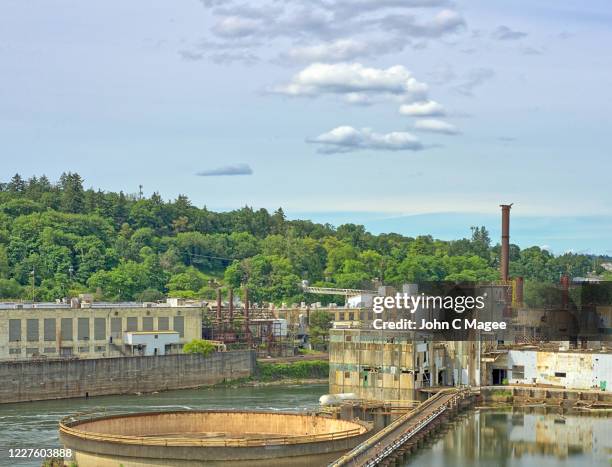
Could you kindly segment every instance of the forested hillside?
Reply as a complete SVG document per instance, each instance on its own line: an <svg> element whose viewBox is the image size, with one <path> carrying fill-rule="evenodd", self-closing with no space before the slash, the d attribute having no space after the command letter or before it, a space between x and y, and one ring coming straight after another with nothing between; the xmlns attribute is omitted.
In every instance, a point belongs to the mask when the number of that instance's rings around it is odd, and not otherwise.
<svg viewBox="0 0 612 467"><path fill-rule="evenodd" d="M336 228L303 220L287 220L281 208L272 213L247 207L229 212L214 212L193 206L186 195L167 202L156 193L148 197L83 188L83 179L77 173L66 173L55 183L43 176L24 179L18 175L0 185L0 298L52 300L88 291L97 292L106 300L154 300L169 296L213 298L215 287L249 285L254 301L297 302L303 300L299 285L303 278L314 284L348 288L370 286L374 278L389 284L427 280L498 280L499 244L493 245L485 227L472 227L470 238L442 242L426 235L414 238L395 234L371 235L361 225L346 224ZM513 245L511 249L511 275L522 275L529 281L557 281L561 273L583 275L598 268L598 258L573 254L556 256L538 247L523 249Z"/></svg>

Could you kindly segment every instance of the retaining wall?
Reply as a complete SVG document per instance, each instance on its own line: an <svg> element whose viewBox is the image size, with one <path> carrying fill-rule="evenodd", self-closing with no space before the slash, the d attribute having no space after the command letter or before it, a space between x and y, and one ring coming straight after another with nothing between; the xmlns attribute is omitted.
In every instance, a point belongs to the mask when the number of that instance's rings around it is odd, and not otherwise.
<svg viewBox="0 0 612 467"><path fill-rule="evenodd" d="M241 378L251 376L255 369L255 356L253 351L232 351L215 353L207 357L186 354L159 356L104 358L97 359L0 362L0 403L6 403L91 396L147 392L189 388L215 384L227 379Z"/></svg>

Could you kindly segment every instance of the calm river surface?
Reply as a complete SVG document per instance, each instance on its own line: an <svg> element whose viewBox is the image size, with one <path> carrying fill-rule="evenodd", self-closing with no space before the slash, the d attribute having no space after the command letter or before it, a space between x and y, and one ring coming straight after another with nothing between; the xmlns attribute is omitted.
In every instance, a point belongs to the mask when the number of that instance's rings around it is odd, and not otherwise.
<svg viewBox="0 0 612 467"><path fill-rule="evenodd" d="M40 466L43 461L32 459L8 459L8 448L59 448L58 422L63 416L78 412L90 411L103 408L107 411L142 411L194 409L249 409L272 410L311 410L319 406L318 400L321 395L328 392L328 385L277 386L240 388L222 388L172 391L137 396L133 395L93 397L88 399L72 399L0 405L0 466Z"/></svg>
<svg viewBox="0 0 612 467"><path fill-rule="evenodd" d="M513 466L530 467L575 466L610 466L612 457L612 418L528 413L522 411L508 412L472 411L459 417L449 428L445 434L440 434L405 465L412 467L418 466L439 467L451 466L456 467L498 467Z"/></svg>
<svg viewBox="0 0 612 467"><path fill-rule="evenodd" d="M502 412L476 412L463 415L410 461L405 465L413 467L523 466L528 467L609 465L612 446L612 418L602 418ZM59 447L57 425L59 418L72 413L103 408L109 411L128 411L217 408L291 410L310 410L318 407L318 397L327 392L327 385L295 386L245 388L223 388L175 391L139 396L112 396L4 405L0 405L0 466L41 466L41 460L7 459L8 448Z"/></svg>

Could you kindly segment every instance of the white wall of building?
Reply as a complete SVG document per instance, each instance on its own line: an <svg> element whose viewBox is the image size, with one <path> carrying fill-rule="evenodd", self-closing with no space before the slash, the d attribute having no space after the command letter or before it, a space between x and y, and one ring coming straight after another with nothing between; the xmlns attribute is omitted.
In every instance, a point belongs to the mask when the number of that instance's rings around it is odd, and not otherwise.
<svg viewBox="0 0 612 467"><path fill-rule="evenodd" d="M178 332L130 332L126 332L124 338L124 343L128 345L135 346L141 345L144 346L144 356L161 355L165 355L165 351L166 345L177 344L179 343L179 336Z"/></svg>
<svg viewBox="0 0 612 467"><path fill-rule="evenodd" d="M508 354L508 379L510 383L545 384L560 386L570 389L584 389L601 388L602 381L608 391L612 388L612 354L602 353L578 352L539 352L535 350L510 350ZM524 378L518 378L512 371L513 366L524 366Z"/></svg>

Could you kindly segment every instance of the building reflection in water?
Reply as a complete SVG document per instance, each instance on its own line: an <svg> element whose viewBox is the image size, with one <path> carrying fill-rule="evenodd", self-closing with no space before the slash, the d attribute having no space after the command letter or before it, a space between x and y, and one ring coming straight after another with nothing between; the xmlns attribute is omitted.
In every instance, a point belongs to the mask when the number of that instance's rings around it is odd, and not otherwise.
<svg viewBox="0 0 612 467"><path fill-rule="evenodd" d="M449 465L458 466L520 466L569 465L576 466L609 465L612 458L612 437L609 432L612 427L610 418L530 412L496 412L482 411L468 413L456 421L448 430L433 441L430 449L422 449L407 465L420 465L424 462L433 467Z"/></svg>

